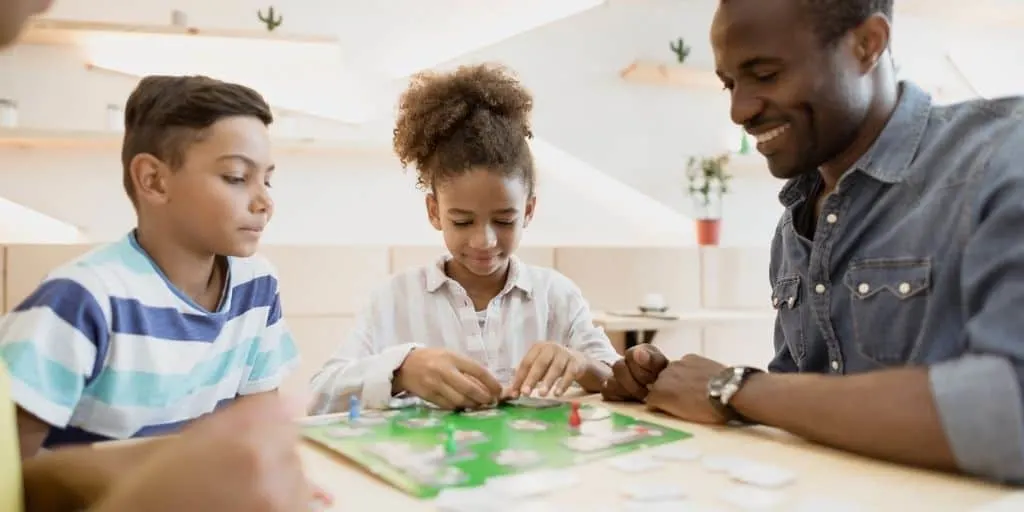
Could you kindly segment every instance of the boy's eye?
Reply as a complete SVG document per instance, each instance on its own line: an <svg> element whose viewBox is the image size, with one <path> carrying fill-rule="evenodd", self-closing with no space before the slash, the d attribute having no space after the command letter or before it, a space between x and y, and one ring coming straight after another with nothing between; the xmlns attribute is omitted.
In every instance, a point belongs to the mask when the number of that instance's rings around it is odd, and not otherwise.
<svg viewBox="0 0 1024 512"><path fill-rule="evenodd" d="M496 224L509 226L517 224L515 223L517 222L513 219L514 220L495 220Z"/></svg>
<svg viewBox="0 0 1024 512"><path fill-rule="evenodd" d="M240 177L234 176L224 176L223 178L227 183L232 184L240 184L245 182L245 179Z"/></svg>
<svg viewBox="0 0 1024 512"><path fill-rule="evenodd" d="M456 226L467 226L472 224L472 221L466 220L454 220L453 219L452 224Z"/></svg>

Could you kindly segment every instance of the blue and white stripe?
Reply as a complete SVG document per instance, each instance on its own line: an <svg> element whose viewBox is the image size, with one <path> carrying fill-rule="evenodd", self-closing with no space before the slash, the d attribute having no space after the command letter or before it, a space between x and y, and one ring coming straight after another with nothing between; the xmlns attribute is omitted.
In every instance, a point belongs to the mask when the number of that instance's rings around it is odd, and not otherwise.
<svg viewBox="0 0 1024 512"><path fill-rule="evenodd" d="M277 277L271 265L261 258L230 258L230 279L219 309L208 312L174 287L136 242L133 235L93 251L51 273L36 291L0 321L0 355L10 370L13 398L19 406L55 427L46 442L48 446L103 439L121 439L173 431L190 420L212 411L240 395L275 390L298 361L298 354L281 314Z"/></svg>

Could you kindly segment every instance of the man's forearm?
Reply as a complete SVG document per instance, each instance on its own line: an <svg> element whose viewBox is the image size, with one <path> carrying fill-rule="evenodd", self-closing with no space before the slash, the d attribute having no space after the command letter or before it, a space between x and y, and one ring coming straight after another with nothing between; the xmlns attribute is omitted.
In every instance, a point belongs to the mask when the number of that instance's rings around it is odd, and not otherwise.
<svg viewBox="0 0 1024 512"><path fill-rule="evenodd" d="M859 454L900 463L949 471L957 470L955 459L944 432L930 388L927 368L903 368L848 376L832 376L816 374L760 374L752 376L732 401L734 408L743 415L757 422L782 429L809 440Z"/></svg>

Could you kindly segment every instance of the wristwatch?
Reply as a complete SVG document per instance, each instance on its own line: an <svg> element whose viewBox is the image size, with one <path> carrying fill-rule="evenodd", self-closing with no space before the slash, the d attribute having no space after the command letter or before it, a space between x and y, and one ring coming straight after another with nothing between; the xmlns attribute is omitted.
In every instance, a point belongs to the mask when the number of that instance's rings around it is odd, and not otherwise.
<svg viewBox="0 0 1024 512"><path fill-rule="evenodd" d="M753 424L754 422L740 414L730 405L731 399L742 387L747 379L752 375L764 372L757 368L742 366L733 366L725 369L717 375L710 379L707 386L709 399L713 406L726 418L729 423L745 425Z"/></svg>

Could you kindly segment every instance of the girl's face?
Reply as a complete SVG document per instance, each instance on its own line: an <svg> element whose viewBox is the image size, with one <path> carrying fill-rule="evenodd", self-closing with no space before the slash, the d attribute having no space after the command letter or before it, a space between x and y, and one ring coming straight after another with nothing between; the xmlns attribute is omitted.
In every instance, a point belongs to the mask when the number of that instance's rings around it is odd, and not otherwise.
<svg viewBox="0 0 1024 512"><path fill-rule="evenodd" d="M532 218L535 200L522 178L502 176L486 169L475 169L437 185L435 193L427 195L426 201L429 220L434 227L443 233L445 243L455 262L473 274L482 277L505 271L510 257L518 247L523 230Z"/></svg>

